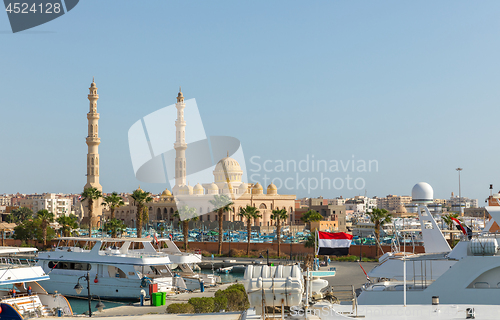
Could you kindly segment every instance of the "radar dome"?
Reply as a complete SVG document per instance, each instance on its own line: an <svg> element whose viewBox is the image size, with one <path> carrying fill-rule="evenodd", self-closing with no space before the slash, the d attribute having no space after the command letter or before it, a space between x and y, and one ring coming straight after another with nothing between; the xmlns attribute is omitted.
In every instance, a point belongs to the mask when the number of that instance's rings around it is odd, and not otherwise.
<svg viewBox="0 0 500 320"><path fill-rule="evenodd" d="M419 182L413 187L412 192L412 201L416 203L432 203L433 201L433 190L431 186L428 183L424 182Z"/></svg>

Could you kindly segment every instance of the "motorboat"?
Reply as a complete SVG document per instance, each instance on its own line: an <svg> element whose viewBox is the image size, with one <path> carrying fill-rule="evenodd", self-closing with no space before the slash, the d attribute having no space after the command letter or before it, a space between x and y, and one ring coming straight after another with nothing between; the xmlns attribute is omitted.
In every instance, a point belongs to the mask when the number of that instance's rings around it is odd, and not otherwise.
<svg viewBox="0 0 500 320"><path fill-rule="evenodd" d="M40 266L37 266L27 260L23 261L17 257L19 254L26 255L36 253L37 248L0 247L0 319L24 319L38 317L53 316L72 315L72 309L67 299L59 293L49 294L38 282L48 282L49 277Z"/></svg>
<svg viewBox="0 0 500 320"><path fill-rule="evenodd" d="M221 274L230 274L228 273L232 272L233 266L228 266L230 267L222 267L217 269L217 272Z"/></svg>
<svg viewBox="0 0 500 320"><path fill-rule="evenodd" d="M51 293L58 292L68 296L87 297L88 292L76 292L75 287L80 281L89 282L91 294L96 295L103 299L114 299L135 300L140 299L142 290L149 296L149 284L156 285L158 290L169 294L188 289L182 277L175 276L171 269L172 261L169 254L157 250L152 243L153 239L131 238L94 238L62 237L53 251L39 252L38 257L38 265L51 277L46 282L46 290Z"/></svg>

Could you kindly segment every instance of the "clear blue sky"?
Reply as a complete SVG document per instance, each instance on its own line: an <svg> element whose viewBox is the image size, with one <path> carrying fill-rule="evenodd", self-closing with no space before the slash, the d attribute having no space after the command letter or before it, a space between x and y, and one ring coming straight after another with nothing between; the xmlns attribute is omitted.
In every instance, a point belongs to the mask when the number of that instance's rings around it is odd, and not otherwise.
<svg viewBox="0 0 500 320"><path fill-rule="evenodd" d="M99 89L101 183L105 192L130 192L140 184L144 190L159 192L167 186L141 183L135 179L128 148L127 133L132 124L152 112L173 103L180 84L187 98L196 98L207 134L233 136L241 140L249 169L257 169L250 162L250 157L259 156L261 160L301 160L310 157L327 160L378 160L378 172L350 173L351 177L364 179L363 189L280 190L301 196L347 197L365 193L369 196L408 195L416 182L426 181L434 187L435 197L448 198L452 191L458 194L458 177L455 167L462 166L462 195L485 200L490 182L500 191L498 136L500 132L498 112L500 103L500 1L250 1L154 1L84 0L64 16L36 28L12 35L6 13L0 13L0 92L1 120L0 193L81 192L85 183L88 88L94 75ZM296 172L269 172L271 177L296 179ZM347 173L324 173L327 177L344 179ZM299 173L303 177L320 178L319 173Z"/></svg>

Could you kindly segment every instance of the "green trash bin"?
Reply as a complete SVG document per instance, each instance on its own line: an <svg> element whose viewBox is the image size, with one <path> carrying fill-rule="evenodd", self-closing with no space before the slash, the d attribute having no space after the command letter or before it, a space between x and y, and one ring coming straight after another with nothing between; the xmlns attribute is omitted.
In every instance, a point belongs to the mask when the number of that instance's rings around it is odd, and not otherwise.
<svg viewBox="0 0 500 320"><path fill-rule="evenodd" d="M161 301L161 305L165 305L166 303L166 292L160 292L161 294L161 298L162 296Z"/></svg>
<svg viewBox="0 0 500 320"><path fill-rule="evenodd" d="M162 296L161 292L154 292L156 293L152 293L152 302L153 306L161 306L162 304L161 305L162 300Z"/></svg>

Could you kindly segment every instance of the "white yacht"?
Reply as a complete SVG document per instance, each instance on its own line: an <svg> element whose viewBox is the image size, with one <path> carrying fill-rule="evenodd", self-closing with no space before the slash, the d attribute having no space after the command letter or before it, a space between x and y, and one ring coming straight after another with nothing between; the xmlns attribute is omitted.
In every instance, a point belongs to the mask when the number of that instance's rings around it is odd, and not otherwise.
<svg viewBox="0 0 500 320"><path fill-rule="evenodd" d="M42 281L46 283L49 277L42 269L41 267L33 265L28 262L23 262L15 256L18 254L28 254L35 253L38 249L32 248L0 247L0 319L25 319L33 317L37 317L63 315L72 315L72 309L66 298L60 294L48 294L38 282Z"/></svg>
<svg viewBox="0 0 500 320"><path fill-rule="evenodd" d="M86 281L78 278L89 274L90 290L92 295L96 295L103 299L118 299L133 300L140 299L142 289L149 295L149 284L158 284L158 291L170 293L179 290L187 290L186 285L182 277L174 275L170 268L172 264L171 255L158 251L153 247L152 239L146 239L124 238L125 239L62 237L54 251L40 252L38 256L38 264L50 277L45 287L48 292L58 292L68 296L87 297L88 292L85 290L79 293L75 292L75 285L80 281L84 282L80 284L86 287ZM177 263L183 262L182 255L177 255Z"/></svg>
<svg viewBox="0 0 500 320"><path fill-rule="evenodd" d="M390 258L379 266L387 265L374 273L382 271L387 275L387 279L379 279L375 282L369 283L363 287L354 304L323 305L328 311L323 320L352 318L362 316L367 319L422 319L426 318L445 319L497 319L500 312L500 257L499 234L486 232L470 238L464 235L460 241L451 252L433 252L425 254L410 256L403 255L400 259ZM500 207L486 207L492 218L489 225L496 221L500 221ZM414 199L427 200L432 199L432 192L428 192L419 198L414 196ZM399 271L391 273L396 267L400 267ZM392 266L386 263L392 259ZM319 305L315 308L323 308Z"/></svg>

